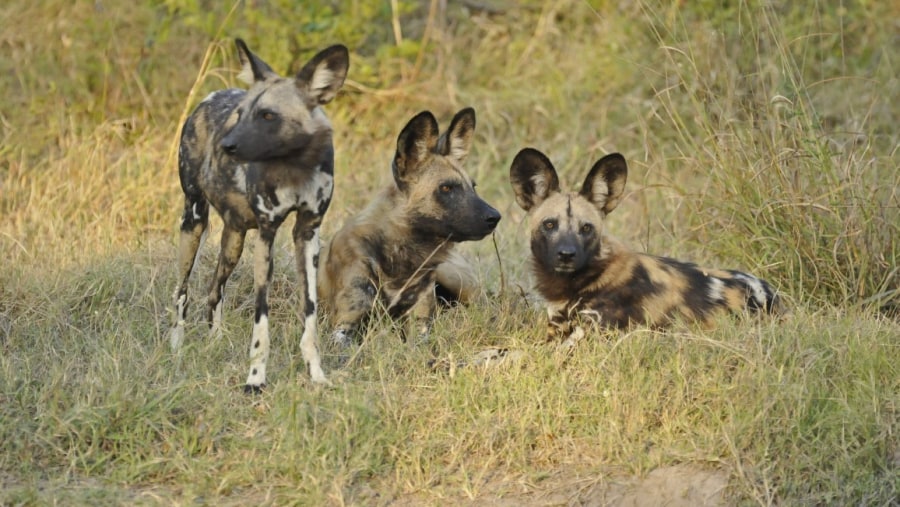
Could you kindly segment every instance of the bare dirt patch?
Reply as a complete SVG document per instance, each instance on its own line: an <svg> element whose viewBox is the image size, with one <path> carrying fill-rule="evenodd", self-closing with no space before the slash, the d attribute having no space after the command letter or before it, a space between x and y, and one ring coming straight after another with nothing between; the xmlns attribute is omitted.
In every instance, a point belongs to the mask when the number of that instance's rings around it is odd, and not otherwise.
<svg viewBox="0 0 900 507"><path fill-rule="evenodd" d="M384 496L367 483L357 486L345 500L346 505L397 507L409 507L453 505L496 507L539 507L562 506L607 507L724 507L734 504L726 499L727 473L690 464L682 464L653 470L644 477L634 477L574 474L560 470L535 483L519 477L494 477L473 492L444 490L424 491L392 497ZM155 486L151 487L112 485L90 478L66 478L37 480L29 486L16 477L0 472L0 505L24 505L36 502L71 504L90 499L96 503L120 505L170 505L179 499L199 505L214 503L219 506L271 504L270 491L252 490L237 490L228 495L211 498L185 496L185 491L178 487Z"/></svg>
<svg viewBox="0 0 900 507"><path fill-rule="evenodd" d="M732 504L725 495L729 477L725 472L692 464L682 464L655 469L643 477L595 476L574 476L561 471L536 484L513 480L494 480L486 484L474 495L445 496L428 493L418 493L391 499L379 499L372 489L356 499L360 504L385 505L395 507L434 505L473 505L493 507L547 507L551 506L620 507L724 507Z"/></svg>

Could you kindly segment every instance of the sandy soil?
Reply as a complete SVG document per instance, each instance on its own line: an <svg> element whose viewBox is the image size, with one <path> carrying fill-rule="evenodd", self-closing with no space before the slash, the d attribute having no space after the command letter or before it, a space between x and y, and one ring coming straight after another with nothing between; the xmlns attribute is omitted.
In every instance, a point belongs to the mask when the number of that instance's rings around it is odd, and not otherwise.
<svg viewBox="0 0 900 507"><path fill-rule="evenodd" d="M343 503L347 505L397 507L442 506L527 507L569 506L604 507L722 507L730 505L725 495L727 475L723 472L694 465L685 464L656 469L641 478L574 476L562 470L551 474L537 484L509 478L497 478L484 483L475 495L468 495L464 492L452 493L420 492L391 498L383 496L369 485L362 484L347 493ZM91 479L42 480L36 485L39 492L35 497L19 489L26 485L0 471L0 489L13 496L0 495L0 504L28 504L40 497L45 500L56 499L51 503L68 504L90 498L113 505L177 505L184 491L162 487L116 487ZM237 491L227 497L214 499L213 503L224 506L253 505L272 505L272 499L262 491ZM211 500L200 497L187 500L188 504L207 505Z"/></svg>
<svg viewBox="0 0 900 507"><path fill-rule="evenodd" d="M374 490L358 491L351 500L352 504L400 507L452 505L499 507L547 507L551 506L620 507L722 507L730 505L726 497L727 476L724 472L689 464L684 464L656 469L643 477L636 478L614 477L571 477L560 472L537 484L511 483L507 481L493 481L485 484L474 498L463 494L457 498L449 497L437 498L427 493L419 493L391 499L380 498Z"/></svg>

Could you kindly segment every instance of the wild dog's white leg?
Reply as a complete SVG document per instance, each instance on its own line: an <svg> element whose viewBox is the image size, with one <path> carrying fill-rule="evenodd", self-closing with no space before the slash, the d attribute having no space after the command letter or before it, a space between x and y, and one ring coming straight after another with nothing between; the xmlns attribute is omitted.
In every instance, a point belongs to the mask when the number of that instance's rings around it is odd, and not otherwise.
<svg viewBox="0 0 900 507"><path fill-rule="evenodd" d="M176 290L175 299L175 312L176 310L175 322L169 332L169 339L171 350L176 351L181 347L184 337L184 330L186 311L186 294L180 294Z"/></svg>
<svg viewBox="0 0 900 507"><path fill-rule="evenodd" d="M260 390L266 383L266 369L270 346L270 341L268 319L267 314L263 314L256 319L253 326L250 353L250 371L246 381L245 390L252 391Z"/></svg>
<svg viewBox="0 0 900 507"><path fill-rule="evenodd" d="M271 226L266 227L261 224L254 252L254 279L256 303L255 317L250 348L250 368L245 387L245 391L258 391L266 384L266 367L269 355L270 345L268 314L267 291L271 279L273 264L271 258L276 228Z"/></svg>
<svg viewBox="0 0 900 507"><path fill-rule="evenodd" d="M303 237L311 234L295 230L295 246L301 289L304 289L301 310L304 326L300 344L302 354L312 381L316 383L330 384L321 367L321 360L317 346L317 281L319 256L321 247L318 228L314 228L309 239Z"/></svg>

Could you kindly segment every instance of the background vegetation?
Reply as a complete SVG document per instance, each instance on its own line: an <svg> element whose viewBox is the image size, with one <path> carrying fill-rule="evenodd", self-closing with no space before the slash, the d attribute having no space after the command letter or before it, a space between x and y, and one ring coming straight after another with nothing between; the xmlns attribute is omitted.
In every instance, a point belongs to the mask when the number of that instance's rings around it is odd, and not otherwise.
<svg viewBox="0 0 900 507"><path fill-rule="evenodd" d="M13 0L0 7L0 255L0 503L438 504L460 498L484 503L573 485L572 502L587 488L676 463L694 463L726 472L728 503L888 505L900 495L900 323L900 212L897 119L900 115L900 7L891 2L673 1L264 1L228 3L182 0L136 2ZM175 235L181 202L174 157L180 122L208 91L236 84L236 35L282 73L298 69L316 50L338 41L351 48L351 73L342 93L327 109L336 130L337 195L324 225L325 239L387 180L397 132L414 113L430 108L445 124L460 107L475 106L479 122L469 167L483 196L505 215L493 239L466 246L488 291L483 304L442 314L432 348L401 346L386 322L374 327L346 365L326 349L326 367L338 387L324 390L308 385L299 352L300 323L293 316L291 247L279 241L272 301L275 338L269 390L257 399L241 395L251 310L249 262L240 264L230 284L224 340L208 340L197 310L187 348L174 357L165 342L174 282ZM569 357L541 342L542 313L530 291L523 214L514 204L507 178L511 158L525 145L547 152L569 187L579 182L595 159L616 150L629 160L628 196L610 220L610 229L638 249L756 272L782 289L795 312L786 322L724 320L717 330L632 331L585 342ZM440 373L426 368L428 358L461 358L488 345L524 350L524 360L507 368ZM210 276L217 247L209 241L192 290L199 295Z"/></svg>

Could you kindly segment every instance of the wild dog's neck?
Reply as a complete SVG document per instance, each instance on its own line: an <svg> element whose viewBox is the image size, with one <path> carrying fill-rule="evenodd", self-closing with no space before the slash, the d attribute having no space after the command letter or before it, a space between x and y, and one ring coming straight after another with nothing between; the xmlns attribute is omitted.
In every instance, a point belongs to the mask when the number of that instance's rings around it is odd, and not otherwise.
<svg viewBox="0 0 900 507"><path fill-rule="evenodd" d="M354 219L358 225L370 231L380 231L381 236L377 242L383 245L385 262L394 265L398 265L397 259L406 259L417 267L423 262L430 264L442 262L452 248L453 242L430 235L418 235L409 218L409 211L405 205L405 195L392 185L383 189L380 195L371 201L367 208Z"/></svg>
<svg viewBox="0 0 900 507"><path fill-rule="evenodd" d="M383 260L381 267L387 275L389 279L404 280L417 276L430 276L436 266L446 260L452 248L453 243L424 244L403 236L388 240L392 243L386 245L381 253Z"/></svg>
<svg viewBox="0 0 900 507"><path fill-rule="evenodd" d="M309 137L309 140L304 147L293 152L280 159L285 165L300 169L306 169L319 166L322 167L328 166L329 171L333 164L334 152L332 140L332 133L330 129L317 132Z"/></svg>
<svg viewBox="0 0 900 507"><path fill-rule="evenodd" d="M406 195L394 185L390 185L382 191L383 195L373 201L367 214L376 218L383 223L391 223L390 229L397 238L403 238L404 243L415 246L416 251L433 250L441 252L448 251L456 241L450 236L436 235L433 231L441 227L430 229L422 226L422 214L414 207L409 206Z"/></svg>

